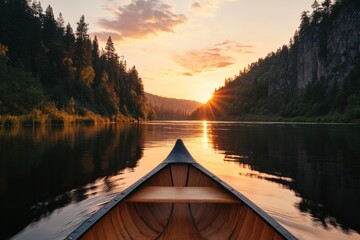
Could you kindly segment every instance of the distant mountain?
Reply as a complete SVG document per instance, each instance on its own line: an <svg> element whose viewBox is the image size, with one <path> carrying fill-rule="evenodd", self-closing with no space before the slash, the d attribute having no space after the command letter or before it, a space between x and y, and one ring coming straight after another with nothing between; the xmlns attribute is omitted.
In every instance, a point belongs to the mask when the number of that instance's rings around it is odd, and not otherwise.
<svg viewBox="0 0 360 240"><path fill-rule="evenodd" d="M192 119L221 119L275 121L322 121L349 122L360 121L360 0L339 0L333 1L325 0L320 4L315 1L312 13L302 12L300 26L288 45L284 45L275 52L270 53L265 57L249 65L235 77L226 80L224 85L215 92L211 101L198 109L192 114Z"/></svg>
<svg viewBox="0 0 360 240"><path fill-rule="evenodd" d="M150 108L155 114L155 119L162 120L183 120L188 119L191 113L202 105L201 103L196 101L164 97L148 93L144 93Z"/></svg>

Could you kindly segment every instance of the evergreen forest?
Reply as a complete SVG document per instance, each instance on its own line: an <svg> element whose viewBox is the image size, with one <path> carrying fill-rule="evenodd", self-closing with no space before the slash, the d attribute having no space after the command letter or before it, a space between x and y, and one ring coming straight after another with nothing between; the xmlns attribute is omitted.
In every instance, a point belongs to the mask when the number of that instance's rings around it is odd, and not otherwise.
<svg viewBox="0 0 360 240"><path fill-rule="evenodd" d="M360 0L338 0L334 1L328 0L321 2L316 1L312 4L313 12L304 11L301 16L301 24L288 44L249 65L232 78L225 79L224 85L215 90L212 99L208 103L194 111L192 115L193 119L283 121L360 122Z"/></svg>
<svg viewBox="0 0 360 240"><path fill-rule="evenodd" d="M44 11L40 2L23 0L0 0L0 116L1 124L30 124L79 122L120 121L147 119L148 115L144 90L142 80L135 67L128 68L125 60L117 54L111 36L109 36L104 49L100 49L98 40L95 35L92 39L89 35L89 28L84 15L80 17L75 28L65 22L60 12L56 18L50 5Z"/></svg>

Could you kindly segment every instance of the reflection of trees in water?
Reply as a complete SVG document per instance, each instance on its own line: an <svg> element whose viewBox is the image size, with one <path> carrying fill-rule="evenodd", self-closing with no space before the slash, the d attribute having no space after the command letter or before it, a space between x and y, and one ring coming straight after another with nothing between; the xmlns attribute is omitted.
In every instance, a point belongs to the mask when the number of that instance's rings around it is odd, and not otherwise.
<svg viewBox="0 0 360 240"><path fill-rule="evenodd" d="M301 211L310 213L316 221L320 222L325 228L329 225L338 226L345 231L352 229L360 233L360 221L358 217L360 213L360 148L360 128L353 126L344 126L304 125L300 126L278 125L229 126L227 130L215 125L208 129L214 148L224 152L226 156L224 160L236 161L249 166L253 170L259 171L261 174L249 176L261 178L278 183L294 191L302 200L297 206ZM290 182L287 178L292 179Z"/></svg>
<svg viewBox="0 0 360 240"><path fill-rule="evenodd" d="M39 219L50 214L56 209L63 207L72 202L82 201L88 197L89 192L93 192L95 187L87 186L87 184L93 182L99 178L111 176L126 168L134 168L143 153L144 136L142 126L134 125L82 126L68 126L56 128L24 129L0 129L1 146L0 151L0 207L2 222L0 238L6 238L17 232L31 222ZM111 191L113 185L105 180L107 190Z"/></svg>

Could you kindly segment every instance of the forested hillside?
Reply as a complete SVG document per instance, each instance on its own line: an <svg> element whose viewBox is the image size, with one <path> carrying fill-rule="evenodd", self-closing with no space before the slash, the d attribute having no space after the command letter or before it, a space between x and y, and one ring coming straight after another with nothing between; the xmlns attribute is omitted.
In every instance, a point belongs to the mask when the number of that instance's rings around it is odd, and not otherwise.
<svg viewBox="0 0 360 240"><path fill-rule="evenodd" d="M188 120L192 112L202 105L201 103L195 101L189 100L180 99L163 97L148 93L145 93L146 98L149 106L149 111L151 111L153 118L160 120Z"/></svg>
<svg viewBox="0 0 360 240"><path fill-rule="evenodd" d="M338 0L334 2L326 0L320 3L314 0L312 13L303 12L301 16L301 22L289 44L282 47L254 63L250 64L234 78L226 79L224 85L215 92L212 100L192 114L192 118L254 120L314 121L326 121L347 122L360 120L360 0Z"/></svg>
<svg viewBox="0 0 360 240"><path fill-rule="evenodd" d="M146 119L147 115L143 83L135 67L127 68L126 61L117 55L110 35L104 50L100 50L97 38L90 38L85 17L81 16L74 30L70 24L66 25L61 13L56 19L50 5L44 12L40 2L23 0L0 0L0 115L26 115L32 117L37 121L45 116L51 121L62 123L74 116L99 116L105 119L122 120L131 118Z"/></svg>

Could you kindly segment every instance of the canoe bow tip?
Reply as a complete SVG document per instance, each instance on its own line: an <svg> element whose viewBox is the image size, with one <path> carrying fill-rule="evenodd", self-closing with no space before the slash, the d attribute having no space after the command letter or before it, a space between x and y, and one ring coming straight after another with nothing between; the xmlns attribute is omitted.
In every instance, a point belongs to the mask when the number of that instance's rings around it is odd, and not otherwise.
<svg viewBox="0 0 360 240"><path fill-rule="evenodd" d="M180 139L177 139L175 144L174 147L174 148L178 146L179 147L185 147L186 148L182 140L183 139L178 138Z"/></svg>
<svg viewBox="0 0 360 240"><path fill-rule="evenodd" d="M177 139L175 144L171 152L170 153L164 161L164 163L196 163L196 162L187 149L184 144L182 140L183 139Z"/></svg>

